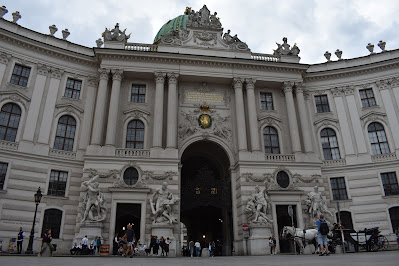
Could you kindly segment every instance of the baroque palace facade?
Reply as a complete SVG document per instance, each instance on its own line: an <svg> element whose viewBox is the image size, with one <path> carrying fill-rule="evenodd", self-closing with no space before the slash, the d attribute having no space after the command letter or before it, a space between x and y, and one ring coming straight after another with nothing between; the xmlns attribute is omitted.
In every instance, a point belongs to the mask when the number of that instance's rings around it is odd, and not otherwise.
<svg viewBox="0 0 399 266"><path fill-rule="evenodd" d="M35 211L34 195L40 186L43 196L37 210L34 250L38 251L44 228L51 228L59 253L68 253L72 244L86 234L92 239L97 235L110 245L116 232L120 234L128 223L132 224L140 243L147 244L151 234L172 238L171 253L178 255L186 241L217 242L224 255L267 254L266 240L272 233L277 237L279 252L290 252L289 247L280 236L283 226L292 225L287 206L293 208L294 224L300 228L313 227L314 195L323 195L315 205L327 207L329 222L337 222L338 203L343 226L356 230L378 226L383 234L393 239L399 224L399 193L398 186L399 160L399 50L385 50L385 43L379 42L382 52L375 53L369 44L370 55L352 59L341 59L340 51L335 52L340 60L330 61L331 54L326 51L327 62L311 65L299 63L299 49L296 45L290 46L285 37L273 54L254 53L236 36L224 31L218 18L205 7L196 12L188 8L185 13L166 23L155 37L154 44L129 43L129 36L116 25L114 29L106 29L96 48L84 47L67 41L68 30L62 31L63 38L57 38L56 26L50 26L50 34L42 34L18 25L19 13L13 13L13 21L0 20L0 236L4 248L10 237L16 237L20 225L28 235ZM246 241L242 225L249 225L249 237Z"/></svg>

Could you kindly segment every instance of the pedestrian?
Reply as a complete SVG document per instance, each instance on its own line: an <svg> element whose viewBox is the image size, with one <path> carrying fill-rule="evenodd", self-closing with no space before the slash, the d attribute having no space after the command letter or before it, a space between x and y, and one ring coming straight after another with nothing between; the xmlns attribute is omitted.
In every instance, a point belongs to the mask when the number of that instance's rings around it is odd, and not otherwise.
<svg viewBox="0 0 399 266"><path fill-rule="evenodd" d="M214 257L216 246L215 242L213 240L211 243L211 256Z"/></svg>
<svg viewBox="0 0 399 266"><path fill-rule="evenodd" d="M275 255L275 240L274 236L270 236L272 237L269 237L269 241L270 253L271 255Z"/></svg>
<svg viewBox="0 0 399 266"><path fill-rule="evenodd" d="M133 256L133 251L132 247L134 243L133 241L135 236L135 233L133 229L132 228L131 224L129 224L128 223L126 232L127 246L127 250L126 255L127 257L130 253L130 258L134 257Z"/></svg>
<svg viewBox="0 0 399 266"><path fill-rule="evenodd" d="M93 255L97 254L96 253L97 247L97 235L94 239L93 241L92 239L91 246L92 248L93 246Z"/></svg>
<svg viewBox="0 0 399 266"><path fill-rule="evenodd" d="M317 217L313 218L315 219L315 222L318 228L318 245L319 243L321 250L321 254L318 256L324 256L324 255L328 256L329 254L327 243L327 237L329 230L328 225L324 218L324 214L322 212L319 217L320 218L316 220Z"/></svg>
<svg viewBox="0 0 399 266"><path fill-rule="evenodd" d="M22 253L22 248L23 240L25 236L25 234L22 227L21 228L20 226L19 231L17 239L17 253L20 254Z"/></svg>
<svg viewBox="0 0 399 266"><path fill-rule="evenodd" d="M99 256L100 252L101 242L101 238L100 235L97 239L97 253Z"/></svg>
<svg viewBox="0 0 399 266"><path fill-rule="evenodd" d="M161 256L165 256L165 240L163 236L161 236L160 242L161 252Z"/></svg>
<svg viewBox="0 0 399 266"><path fill-rule="evenodd" d="M89 241L87 237L87 235L85 235L84 239L83 237L81 241L82 249L82 253L83 255L87 255L89 250Z"/></svg>
<svg viewBox="0 0 399 266"><path fill-rule="evenodd" d="M50 249L50 256L52 256L52 253L54 249L54 247L51 243L52 239L51 233L51 229L47 229L46 232L43 237L42 243L42 247L38 255L40 257L41 257L43 252L48 248Z"/></svg>
<svg viewBox="0 0 399 266"><path fill-rule="evenodd" d="M155 239L154 254L156 256L158 256L159 248L160 244L160 240L157 235L156 237L155 235Z"/></svg>
<svg viewBox="0 0 399 266"><path fill-rule="evenodd" d="M191 256L192 257L193 257L194 251L194 242L191 240L189 243L189 248Z"/></svg>
<svg viewBox="0 0 399 266"><path fill-rule="evenodd" d="M194 245L195 245L196 250L196 254L198 258L199 256L200 258L201 246L198 240L197 240Z"/></svg>
<svg viewBox="0 0 399 266"><path fill-rule="evenodd" d="M156 240L154 235L151 235L150 242L150 252L152 248L153 254L154 255L155 255L156 245Z"/></svg>
<svg viewBox="0 0 399 266"><path fill-rule="evenodd" d="M169 250L169 246L171 243L171 241L168 236L167 239L165 241L165 245L164 249L165 249L166 256L168 256Z"/></svg>
<svg viewBox="0 0 399 266"><path fill-rule="evenodd" d="M113 255L118 255L119 243L118 233L116 233L113 241Z"/></svg>

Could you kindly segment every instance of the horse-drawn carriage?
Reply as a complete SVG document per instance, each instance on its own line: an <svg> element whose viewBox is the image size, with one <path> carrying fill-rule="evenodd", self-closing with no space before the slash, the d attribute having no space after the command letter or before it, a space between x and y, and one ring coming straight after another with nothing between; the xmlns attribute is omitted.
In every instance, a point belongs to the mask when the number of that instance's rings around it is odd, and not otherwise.
<svg viewBox="0 0 399 266"><path fill-rule="evenodd" d="M368 229L366 228L357 232L354 232L350 233L350 238L354 241L355 245L355 250L358 251L360 247L366 250L369 251L387 250L389 246L389 242L387 238L385 236L381 235L378 227Z"/></svg>

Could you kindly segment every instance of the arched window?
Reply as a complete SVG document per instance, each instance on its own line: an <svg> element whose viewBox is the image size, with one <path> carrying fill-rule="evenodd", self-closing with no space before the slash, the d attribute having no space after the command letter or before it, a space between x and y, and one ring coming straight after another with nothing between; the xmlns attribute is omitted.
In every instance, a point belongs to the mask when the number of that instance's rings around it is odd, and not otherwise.
<svg viewBox="0 0 399 266"><path fill-rule="evenodd" d="M330 128L326 128L322 130L320 134L323 151L324 158L325 160L329 160L340 159L340 155L337 138L336 134L334 130Z"/></svg>
<svg viewBox="0 0 399 266"><path fill-rule="evenodd" d="M279 143L278 134L277 130L273 127L268 126L264 128L263 133L264 139L264 143L265 153L270 154L279 154L280 152Z"/></svg>
<svg viewBox="0 0 399 266"><path fill-rule="evenodd" d="M75 135L76 127L76 121L73 117L68 115L65 115L60 118L58 122L55 140L54 145L54 149L60 150L71 151L73 150L74 139Z"/></svg>
<svg viewBox="0 0 399 266"><path fill-rule="evenodd" d="M392 226L393 232L394 233L398 234L399 232L399 207L393 207L389 209L389 212Z"/></svg>
<svg viewBox="0 0 399 266"><path fill-rule="evenodd" d="M46 209L44 215L42 230L42 236L46 231L46 229L51 229L51 234L53 238L59 238L60 234L61 223L62 217L62 211L57 209Z"/></svg>
<svg viewBox="0 0 399 266"><path fill-rule="evenodd" d="M134 167L130 167L126 169L123 175L123 179L126 184L129 185L133 185L137 183L139 175L137 169L133 168Z"/></svg>
<svg viewBox="0 0 399 266"><path fill-rule="evenodd" d="M384 128L380 123L375 122L368 125L368 133L371 145L373 155L384 154L390 153L389 147L387 139Z"/></svg>
<svg viewBox="0 0 399 266"><path fill-rule="evenodd" d="M127 127L126 146L126 148L143 149L144 147L144 123L139 120L133 120L131 121L130 121Z"/></svg>
<svg viewBox="0 0 399 266"><path fill-rule="evenodd" d="M345 230L346 229L354 229L353 226L352 217L350 212L348 211L340 211L340 217L341 223ZM338 213L336 213L337 222L338 221L339 221L338 217Z"/></svg>
<svg viewBox="0 0 399 266"><path fill-rule="evenodd" d="M21 109L17 104L11 103L7 103L1 108L0 117L0 140L4 140L8 141L15 142L21 115Z"/></svg>

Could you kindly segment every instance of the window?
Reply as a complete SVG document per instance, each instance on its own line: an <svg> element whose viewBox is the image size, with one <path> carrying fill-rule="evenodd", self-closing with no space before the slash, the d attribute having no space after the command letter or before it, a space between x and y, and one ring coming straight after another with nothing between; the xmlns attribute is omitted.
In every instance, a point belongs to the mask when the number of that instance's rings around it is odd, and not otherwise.
<svg viewBox="0 0 399 266"><path fill-rule="evenodd" d="M12 74L11 78L10 83L13 84L25 87L27 86L28 80L30 73L31 68L29 67L22 66L17 64L15 64Z"/></svg>
<svg viewBox="0 0 399 266"><path fill-rule="evenodd" d="M60 118L58 122L55 141L54 145L54 149L60 150L71 151L73 150L74 138L75 137L76 123L75 119L71 116L67 115L65 115Z"/></svg>
<svg viewBox="0 0 399 266"><path fill-rule="evenodd" d="M340 215L341 225L342 225L344 229L354 229L351 214L349 211L340 211ZM336 214L337 221L339 221L338 212Z"/></svg>
<svg viewBox="0 0 399 266"><path fill-rule="evenodd" d="M381 177L384 190L386 196L393 195L399 195L399 190L397 177L395 172L390 172L386 173L381 173Z"/></svg>
<svg viewBox="0 0 399 266"><path fill-rule="evenodd" d="M328 99L327 95L318 95L320 96L315 96L315 101L317 112L318 113L330 112L329 103L328 104Z"/></svg>
<svg viewBox="0 0 399 266"><path fill-rule="evenodd" d="M260 94L261 106L261 110L274 110L273 101L272 93L268 93L262 92Z"/></svg>
<svg viewBox="0 0 399 266"><path fill-rule="evenodd" d="M371 88L367 89L359 90L359 92L363 108L364 107L368 107L375 106L377 105L374 97L373 90Z"/></svg>
<svg viewBox="0 0 399 266"><path fill-rule="evenodd" d="M57 196L65 196L66 186L68 174L67 172L61 171L52 170L50 174L50 179L49 184L48 195Z"/></svg>
<svg viewBox="0 0 399 266"><path fill-rule="evenodd" d="M59 238L60 234L61 223L62 217L62 211L57 209L46 209L44 215L42 230L42 237L45 233L47 228L52 230L51 231L52 238L57 239Z"/></svg>
<svg viewBox="0 0 399 266"><path fill-rule="evenodd" d="M339 177L337 178L331 178L330 180L332 191L333 196L333 200L344 200L348 199L346 188L345 180L344 177Z"/></svg>
<svg viewBox="0 0 399 266"><path fill-rule="evenodd" d="M380 123L375 122L368 125L368 133L371 145L373 155L385 154L390 153L390 151L387 139L384 128Z"/></svg>
<svg viewBox="0 0 399 266"><path fill-rule="evenodd" d="M280 153L279 144L278 134L277 130L273 127L268 126L264 128L263 133L264 139L264 143L265 153L270 154L278 154Z"/></svg>
<svg viewBox="0 0 399 266"><path fill-rule="evenodd" d="M145 103L146 86L144 85L140 85L134 84L132 85L131 98L131 102L138 103Z"/></svg>
<svg viewBox="0 0 399 266"><path fill-rule="evenodd" d="M126 144L126 148L143 149L144 147L144 123L139 120L133 120L128 124L127 129Z"/></svg>
<svg viewBox="0 0 399 266"><path fill-rule="evenodd" d="M290 183L290 179L288 175L285 171L279 171L277 175L276 180L280 187L285 188L287 188L288 187Z"/></svg>
<svg viewBox="0 0 399 266"><path fill-rule="evenodd" d="M324 158L325 160L329 160L340 159L340 154L336 134L334 130L330 128L326 128L321 131L320 136L321 134L321 140L323 151Z"/></svg>
<svg viewBox="0 0 399 266"><path fill-rule="evenodd" d="M139 175L137 169L133 168L134 167L130 167L128 168L127 168L123 175L123 179L126 184L131 186L132 185L136 184L138 180Z"/></svg>
<svg viewBox="0 0 399 266"><path fill-rule="evenodd" d="M77 80L69 78L68 79L66 85L66 87L64 97L72 98L74 99L78 99L80 98L80 94L82 83L82 81Z"/></svg>
<svg viewBox="0 0 399 266"><path fill-rule="evenodd" d="M0 190L3 190L4 185L5 181L6 173L7 173L8 163L6 163L0 162Z"/></svg>
<svg viewBox="0 0 399 266"><path fill-rule="evenodd" d="M393 233L398 234L399 234L399 207L391 207L389 210L390 217L393 231Z"/></svg>
<svg viewBox="0 0 399 266"><path fill-rule="evenodd" d="M4 140L8 141L15 142L21 115L21 111L20 107L16 104L12 103L7 103L1 108L0 117L0 140Z"/></svg>

